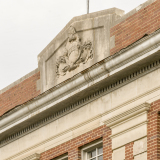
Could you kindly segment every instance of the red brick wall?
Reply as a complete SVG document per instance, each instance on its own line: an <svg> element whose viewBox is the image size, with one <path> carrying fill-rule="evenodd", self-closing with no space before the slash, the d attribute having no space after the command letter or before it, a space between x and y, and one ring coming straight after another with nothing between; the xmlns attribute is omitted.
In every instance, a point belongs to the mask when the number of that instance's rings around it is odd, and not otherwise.
<svg viewBox="0 0 160 160"><path fill-rule="evenodd" d="M41 156L40 160L49 160L56 157L61 155L65 153L68 153L68 159L71 160L80 160L81 158L80 147L102 137L103 139L103 154L104 160L111 160L112 158L112 147L111 140L109 137L111 134L111 130L104 125L98 128L84 134L67 142L62 144L47 151L41 154Z"/></svg>
<svg viewBox="0 0 160 160"><path fill-rule="evenodd" d="M148 114L148 120L149 120L148 124L148 128L147 143L147 159L150 160L159 160L160 158L160 115L158 113L160 110L160 100L157 101L151 104L151 109Z"/></svg>
<svg viewBox="0 0 160 160"><path fill-rule="evenodd" d="M157 100L151 104L151 108L148 114L148 118L147 133L147 160L160 160L160 100ZM133 160L133 146L134 142L131 142L125 146L125 159L128 160Z"/></svg>
<svg viewBox="0 0 160 160"><path fill-rule="evenodd" d="M36 88L36 83L39 78L40 80L40 74L39 72L35 74L27 79L23 81L17 85L16 85L0 95L0 116L4 114L4 113L18 105L22 104L27 101L39 95L40 93L40 91L37 91Z"/></svg>
<svg viewBox="0 0 160 160"><path fill-rule="evenodd" d="M111 48L111 55L117 52L131 44L136 41L142 37L146 34L149 34L155 31L160 28L160 0L158 0L156 1L150 5L134 14L128 18L124 21L111 28L111 37L115 35L115 46L112 50Z"/></svg>
<svg viewBox="0 0 160 160"><path fill-rule="evenodd" d="M134 159L133 156L133 146L134 142L130 142L132 143L127 143L129 144L125 145L125 160L133 160Z"/></svg>
<svg viewBox="0 0 160 160"><path fill-rule="evenodd" d="M111 139L108 137L111 135L111 131L108 127L104 126L98 128L82 135L78 137L60 145L53 148L41 154L41 156L40 160L49 160L68 152L68 156L69 160L80 160L81 158L80 147L93 141L100 138L103 138L103 154L104 160L112 160L112 148ZM160 158L160 109L160 100L157 101L151 104L151 108L148 114L148 126L147 131L148 129L147 138L147 160L159 160ZM132 160L134 159L133 154L133 149L134 141L130 143L125 145L125 159L128 160Z"/></svg>

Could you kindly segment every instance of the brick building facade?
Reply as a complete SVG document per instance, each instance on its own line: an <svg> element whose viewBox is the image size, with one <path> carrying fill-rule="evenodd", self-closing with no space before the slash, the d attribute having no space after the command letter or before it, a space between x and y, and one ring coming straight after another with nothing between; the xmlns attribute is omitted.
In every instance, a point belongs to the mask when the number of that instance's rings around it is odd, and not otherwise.
<svg viewBox="0 0 160 160"><path fill-rule="evenodd" d="M7 87L0 91L0 160L106 160L156 160L160 159L160 86L160 0L148 0L133 10L126 14L120 9L114 8L73 18L66 26L46 47L38 56L38 68Z"/></svg>

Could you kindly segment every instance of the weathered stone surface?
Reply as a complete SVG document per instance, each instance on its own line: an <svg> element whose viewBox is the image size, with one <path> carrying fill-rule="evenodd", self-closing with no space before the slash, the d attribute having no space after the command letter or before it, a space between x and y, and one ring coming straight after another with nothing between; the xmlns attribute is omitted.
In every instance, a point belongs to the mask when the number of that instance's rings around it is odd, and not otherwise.
<svg viewBox="0 0 160 160"><path fill-rule="evenodd" d="M133 151L133 155L136 155L144 152L147 151L147 137L144 138L134 142Z"/></svg>
<svg viewBox="0 0 160 160"><path fill-rule="evenodd" d="M134 157L134 160L147 160L147 152L143 153Z"/></svg>
<svg viewBox="0 0 160 160"><path fill-rule="evenodd" d="M86 64L89 59L93 59L93 55L92 42L88 40L89 41L85 41L82 45L81 39L76 31L74 27L70 26L68 33L68 38L66 44L64 48L64 51L61 56L58 57L56 63L56 70L57 78L58 78L67 74L73 70L74 70L79 67L80 64Z"/></svg>
<svg viewBox="0 0 160 160"><path fill-rule="evenodd" d="M113 151L112 158L112 160L125 160L125 147L126 146L122 147Z"/></svg>
<svg viewBox="0 0 160 160"><path fill-rule="evenodd" d="M36 154L34 154L23 159L21 160L39 160L40 158L40 154L34 153Z"/></svg>
<svg viewBox="0 0 160 160"><path fill-rule="evenodd" d="M41 92L45 91L54 86L60 83L69 79L79 73L92 66L96 63L101 61L110 55L110 42L112 48L114 44L114 38L110 41L110 27L113 22L117 16L122 16L122 11L118 9L109 9L101 15L92 13L91 12L90 17L85 16L81 16L74 21L67 27L61 33L42 51L38 57L39 62L39 66L41 77Z"/></svg>
<svg viewBox="0 0 160 160"><path fill-rule="evenodd" d="M117 136L112 139L112 148L114 149L124 145L130 142L134 141L147 135L147 124L144 124L136 128L133 128L133 129L126 131L128 132L124 132L124 133Z"/></svg>

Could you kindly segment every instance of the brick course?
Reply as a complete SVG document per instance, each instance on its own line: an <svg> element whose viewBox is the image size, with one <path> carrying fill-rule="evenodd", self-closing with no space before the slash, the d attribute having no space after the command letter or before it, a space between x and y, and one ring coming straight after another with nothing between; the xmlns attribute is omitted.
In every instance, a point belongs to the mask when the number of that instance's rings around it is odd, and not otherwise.
<svg viewBox="0 0 160 160"><path fill-rule="evenodd" d="M160 28L160 0L158 0L148 6L127 18L126 20L116 25L110 30L111 34L111 38L113 36L115 36L115 46L112 50L111 48L111 55L112 55L117 52L133 43L141 38L146 34L150 34Z"/></svg>
<svg viewBox="0 0 160 160"><path fill-rule="evenodd" d="M18 105L22 104L31 99L39 95L40 93L40 91L37 91L36 87L36 83L40 78L40 72L37 73L30 77L25 80L17 85L16 85L5 92L1 94L0 95L0 116L4 114L6 112Z"/></svg>
<svg viewBox="0 0 160 160"><path fill-rule="evenodd" d="M160 107L160 100L157 101L151 104L151 109L148 114L148 120L149 120L148 124L148 128L146 129L148 129L147 142L147 159L150 160L159 160L160 158L160 113L159 115Z"/></svg>
<svg viewBox="0 0 160 160"><path fill-rule="evenodd" d="M132 142L126 145L125 146L125 160L133 160L134 159L133 156L133 146L134 142Z"/></svg>
<svg viewBox="0 0 160 160"><path fill-rule="evenodd" d="M81 159L81 155L80 148L81 147L84 145L89 143L100 138L104 139L103 140L103 152L104 160L111 160L112 158L112 149L111 138L108 137L111 135L111 130L104 125L98 128L88 132L69 141L53 148L41 154L41 156L40 160L49 160L56 157L61 155L65 153L68 153L68 159L71 160L79 160Z"/></svg>

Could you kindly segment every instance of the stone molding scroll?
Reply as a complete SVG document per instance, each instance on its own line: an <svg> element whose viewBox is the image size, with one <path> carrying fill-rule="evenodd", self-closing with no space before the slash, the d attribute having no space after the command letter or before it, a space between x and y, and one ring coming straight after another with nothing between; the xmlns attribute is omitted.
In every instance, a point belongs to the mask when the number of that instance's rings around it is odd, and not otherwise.
<svg viewBox="0 0 160 160"><path fill-rule="evenodd" d="M67 71L69 72L77 68L81 63L86 64L89 59L93 59L93 53L92 42L88 40L89 41L85 41L82 45L81 39L77 33L75 28L71 26L70 27L68 33L68 37L63 53L63 55L58 57L56 61L56 71L57 77L66 75Z"/></svg>

